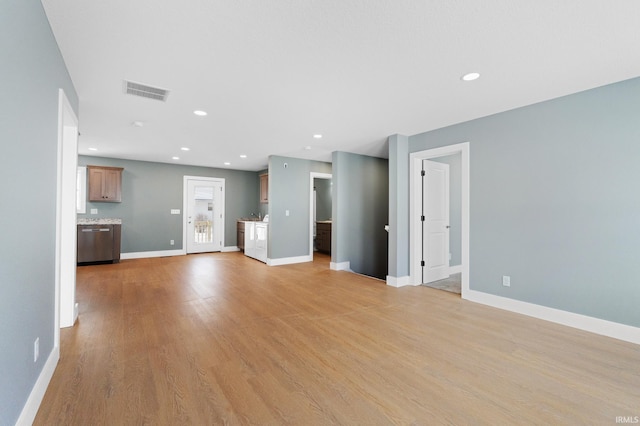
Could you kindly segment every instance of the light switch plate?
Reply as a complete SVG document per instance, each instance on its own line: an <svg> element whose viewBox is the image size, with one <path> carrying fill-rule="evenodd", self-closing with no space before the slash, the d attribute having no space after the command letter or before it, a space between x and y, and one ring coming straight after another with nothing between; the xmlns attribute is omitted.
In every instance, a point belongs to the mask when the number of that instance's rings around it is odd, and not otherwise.
<svg viewBox="0 0 640 426"><path fill-rule="evenodd" d="M180 213L180 209L171 209L171 214L174 215L179 215Z"/></svg>

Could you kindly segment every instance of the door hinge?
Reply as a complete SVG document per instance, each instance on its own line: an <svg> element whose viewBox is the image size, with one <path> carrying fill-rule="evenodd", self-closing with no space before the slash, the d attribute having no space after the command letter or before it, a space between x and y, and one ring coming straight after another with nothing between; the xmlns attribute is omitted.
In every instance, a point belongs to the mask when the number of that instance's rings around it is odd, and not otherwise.
<svg viewBox="0 0 640 426"><path fill-rule="evenodd" d="M425 266L425 262L423 259L421 262L421 266L424 267Z"/></svg>
<svg viewBox="0 0 640 426"><path fill-rule="evenodd" d="M425 221L425 217L423 214L421 217L421 221L424 222Z"/></svg>
<svg viewBox="0 0 640 426"><path fill-rule="evenodd" d="M425 170L422 170L421 172L421 176L425 176L426 172L425 174Z"/></svg>

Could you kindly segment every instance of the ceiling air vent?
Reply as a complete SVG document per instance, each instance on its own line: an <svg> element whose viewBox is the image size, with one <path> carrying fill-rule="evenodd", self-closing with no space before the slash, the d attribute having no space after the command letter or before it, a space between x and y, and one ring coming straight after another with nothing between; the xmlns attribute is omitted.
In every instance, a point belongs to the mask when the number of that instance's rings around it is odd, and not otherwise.
<svg viewBox="0 0 640 426"><path fill-rule="evenodd" d="M125 93L136 96L162 101L165 101L170 91L163 89L149 86L129 81L125 81Z"/></svg>

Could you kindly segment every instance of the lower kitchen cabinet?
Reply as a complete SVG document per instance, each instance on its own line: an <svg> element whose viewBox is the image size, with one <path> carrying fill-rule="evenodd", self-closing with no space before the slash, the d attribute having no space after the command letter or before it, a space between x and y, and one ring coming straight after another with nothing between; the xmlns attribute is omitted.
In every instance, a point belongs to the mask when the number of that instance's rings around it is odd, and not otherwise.
<svg viewBox="0 0 640 426"><path fill-rule="evenodd" d="M316 221L316 237L315 242L317 251L322 252L329 254L331 253L331 243L332 221Z"/></svg>
<svg viewBox="0 0 640 426"><path fill-rule="evenodd" d="M77 263L109 262L116 263L120 262L121 240L121 224L92 224L90 225L77 225Z"/></svg>
<svg viewBox="0 0 640 426"><path fill-rule="evenodd" d="M245 248L245 222L243 221L238 220L237 223L237 245L238 249L244 252Z"/></svg>

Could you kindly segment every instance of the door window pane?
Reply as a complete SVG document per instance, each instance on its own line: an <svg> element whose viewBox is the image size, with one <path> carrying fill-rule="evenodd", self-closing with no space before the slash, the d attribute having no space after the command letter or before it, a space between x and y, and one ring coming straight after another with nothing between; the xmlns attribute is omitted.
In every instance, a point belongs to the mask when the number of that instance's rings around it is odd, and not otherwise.
<svg viewBox="0 0 640 426"><path fill-rule="evenodd" d="M194 231L194 241L197 243L211 243L213 240L213 230L214 194L214 188L205 186L196 186L194 193L195 210Z"/></svg>

